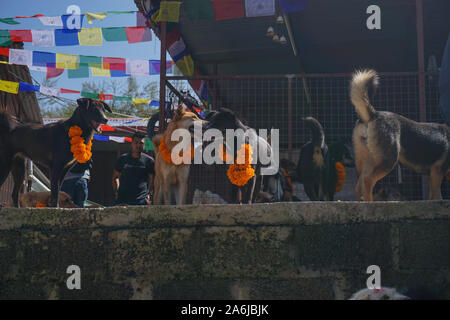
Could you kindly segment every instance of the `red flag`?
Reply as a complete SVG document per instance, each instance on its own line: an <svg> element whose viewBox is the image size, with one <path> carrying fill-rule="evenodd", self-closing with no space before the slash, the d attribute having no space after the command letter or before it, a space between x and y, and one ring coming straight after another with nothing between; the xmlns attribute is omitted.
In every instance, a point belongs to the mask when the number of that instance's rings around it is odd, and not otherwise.
<svg viewBox="0 0 450 320"><path fill-rule="evenodd" d="M105 69L122 71L126 71L126 59L124 58L104 57L103 60L103 68Z"/></svg>
<svg viewBox="0 0 450 320"><path fill-rule="evenodd" d="M129 137L125 137L125 141L128 142L132 142L132 138Z"/></svg>
<svg viewBox="0 0 450 320"><path fill-rule="evenodd" d="M100 93L99 96L99 100L113 100L114 96L115 95L110 94L106 94Z"/></svg>
<svg viewBox="0 0 450 320"><path fill-rule="evenodd" d="M224 20L238 18L244 18L244 8L242 0L213 0L214 9L215 15L215 19L216 21L220 20Z"/></svg>
<svg viewBox="0 0 450 320"><path fill-rule="evenodd" d="M178 28L175 28L167 34L166 44L167 48L171 47L174 42L178 41L181 37L181 35Z"/></svg>
<svg viewBox="0 0 450 320"><path fill-rule="evenodd" d="M16 42L32 42L32 35L31 30L9 30L11 41Z"/></svg>
<svg viewBox="0 0 450 320"><path fill-rule="evenodd" d="M1 47L0 48L0 55L7 56L9 57L9 48Z"/></svg>
<svg viewBox="0 0 450 320"><path fill-rule="evenodd" d="M108 125L101 125L102 132L114 132L115 130L114 128Z"/></svg>
<svg viewBox="0 0 450 320"><path fill-rule="evenodd" d="M59 76L60 75L64 72L64 69L55 68L47 67L47 72L46 77L47 79Z"/></svg>
<svg viewBox="0 0 450 320"><path fill-rule="evenodd" d="M61 93L68 93L79 94L82 92L74 90L73 90L62 88L60 90Z"/></svg>
<svg viewBox="0 0 450 320"><path fill-rule="evenodd" d="M135 43L147 41L151 41L151 32L149 28L145 27L126 27L126 33L128 41L128 43Z"/></svg>

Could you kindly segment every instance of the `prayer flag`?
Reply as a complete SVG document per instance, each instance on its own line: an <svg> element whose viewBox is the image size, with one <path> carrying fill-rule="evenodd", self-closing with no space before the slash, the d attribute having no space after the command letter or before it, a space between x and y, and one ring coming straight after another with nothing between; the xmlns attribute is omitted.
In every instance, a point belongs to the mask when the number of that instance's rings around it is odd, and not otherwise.
<svg viewBox="0 0 450 320"><path fill-rule="evenodd" d="M18 82L14 82L2 80L0 80L0 91L2 91L10 93L17 94L19 89L19 84Z"/></svg>
<svg viewBox="0 0 450 320"><path fill-rule="evenodd" d="M39 92L40 88L40 86L27 83L23 82L19 82L19 91L28 92Z"/></svg>
<svg viewBox="0 0 450 320"><path fill-rule="evenodd" d="M142 12L136 12L136 26L140 26L144 27L146 26L146 22L147 18L145 16Z"/></svg>
<svg viewBox="0 0 450 320"><path fill-rule="evenodd" d="M59 96L60 90L56 88L55 88L40 86L40 90L39 92L46 95L55 96Z"/></svg>
<svg viewBox="0 0 450 320"><path fill-rule="evenodd" d="M47 26L62 27L63 25L62 19L61 16L42 16L44 17L39 17L39 19L43 25Z"/></svg>
<svg viewBox="0 0 450 320"><path fill-rule="evenodd" d="M80 45L91 46L101 46L103 38L102 37L102 32L100 28L84 28L83 30L82 28L78 34L79 43Z"/></svg>
<svg viewBox="0 0 450 320"><path fill-rule="evenodd" d="M84 14L78 15L66 14L61 16L63 23L63 28L67 30L72 30L81 29L83 24L83 22Z"/></svg>
<svg viewBox="0 0 450 320"><path fill-rule="evenodd" d="M1 20L0 18L0 22L1 22L12 25L19 24L20 24L20 23L16 21L12 18L2 18Z"/></svg>
<svg viewBox="0 0 450 320"><path fill-rule="evenodd" d="M93 20L98 20L100 21L107 17L107 13L91 13L85 12L85 14L89 24L92 24L93 22Z"/></svg>
<svg viewBox="0 0 450 320"><path fill-rule="evenodd" d="M213 6L211 0L190 0L192 1L187 1L183 2L183 8L186 15L190 20L194 20L207 19L213 20L214 18L214 11Z"/></svg>
<svg viewBox="0 0 450 320"><path fill-rule="evenodd" d="M164 1L160 3L160 6L158 20L156 21L176 22L180 21L179 20L181 2L175 1Z"/></svg>
<svg viewBox="0 0 450 320"><path fill-rule="evenodd" d="M112 27L110 28L102 28L102 30L103 38L107 41L126 41L127 39L127 35L125 27Z"/></svg>
<svg viewBox="0 0 450 320"><path fill-rule="evenodd" d="M306 8L306 0L279 0L280 5L284 13L290 13L299 11L307 9Z"/></svg>
<svg viewBox="0 0 450 320"><path fill-rule="evenodd" d="M128 42L128 43L132 43L143 42L151 41L152 37L151 36L151 31L149 28L145 27L126 27L126 34Z"/></svg>
<svg viewBox="0 0 450 320"><path fill-rule="evenodd" d="M85 97L98 100L99 99L99 95L98 93L94 93L83 91L81 91L81 96L84 97Z"/></svg>
<svg viewBox="0 0 450 320"><path fill-rule="evenodd" d="M109 136L109 140L114 141L118 143L124 143L125 141L125 137L111 136Z"/></svg>
<svg viewBox="0 0 450 320"><path fill-rule="evenodd" d="M60 90L61 93L74 94L79 94L82 92L74 90L73 90L62 88Z"/></svg>
<svg viewBox="0 0 450 320"><path fill-rule="evenodd" d="M32 44L33 46L42 47L54 47L55 45L55 35L54 30L31 30L32 36Z"/></svg>
<svg viewBox="0 0 450 320"><path fill-rule="evenodd" d="M109 69L103 69L100 63L100 68L98 65L94 65L90 66L92 76L105 76L109 77L111 74Z"/></svg>
<svg viewBox="0 0 450 320"><path fill-rule="evenodd" d="M141 76L148 75L149 73L149 60L131 59L126 59L126 73L131 75L132 76Z"/></svg>
<svg viewBox="0 0 450 320"><path fill-rule="evenodd" d="M32 42L32 35L31 30L9 30L11 41L16 42Z"/></svg>
<svg viewBox="0 0 450 320"><path fill-rule="evenodd" d="M60 75L64 72L64 69L60 69L51 67L47 67L47 72L46 77L47 79L56 77Z"/></svg>
<svg viewBox="0 0 450 320"><path fill-rule="evenodd" d="M71 30L67 29L56 29L54 30L55 34L55 42L56 46L70 46L79 45L78 36L78 29Z"/></svg>
<svg viewBox="0 0 450 320"><path fill-rule="evenodd" d="M180 39L176 41L168 48L168 50L170 54L174 59L176 62L175 57L175 56L179 56L182 52L186 50L186 46L182 38L178 38Z"/></svg>
<svg viewBox="0 0 450 320"><path fill-rule="evenodd" d="M0 55L6 56L9 57L9 48L1 47L0 48Z"/></svg>
<svg viewBox="0 0 450 320"><path fill-rule="evenodd" d="M133 105L134 104L149 104L151 100L151 99L136 98L132 98Z"/></svg>
<svg viewBox="0 0 450 320"><path fill-rule="evenodd" d="M79 65L79 57L76 55L64 54L56 53L56 68L69 69L78 69Z"/></svg>
<svg viewBox="0 0 450 320"><path fill-rule="evenodd" d="M32 51L33 56L32 59L32 65L35 66L43 66L41 67L55 66L56 60L56 55L55 53L36 51Z"/></svg>
<svg viewBox="0 0 450 320"><path fill-rule="evenodd" d="M246 14L247 17L251 17L270 16L275 15L275 1L273 0L245 0Z"/></svg>
<svg viewBox="0 0 450 320"><path fill-rule="evenodd" d="M240 18L244 17L244 9L243 5L242 0L213 0L215 16L216 21L229 19Z"/></svg>
<svg viewBox="0 0 450 320"><path fill-rule="evenodd" d="M103 67L104 69L115 70L126 71L126 59L124 58L118 58L108 57L104 57L103 60Z"/></svg>
<svg viewBox="0 0 450 320"><path fill-rule="evenodd" d="M69 79L74 78L88 78L89 76L89 69L88 65L80 65L78 69L69 69L68 72L68 77Z"/></svg>
<svg viewBox="0 0 450 320"><path fill-rule="evenodd" d="M176 62L176 65L180 70L184 76L192 76L194 73L194 63L191 56L190 55L186 55L188 56L185 56L181 59Z"/></svg>
<svg viewBox="0 0 450 320"><path fill-rule="evenodd" d="M3 43L11 42L11 39L10 35L9 30L0 30L0 45L5 46L5 44Z"/></svg>
<svg viewBox="0 0 450 320"><path fill-rule="evenodd" d="M14 49L10 49L10 51L9 62L14 64L25 65L29 66L32 65L32 51L28 50Z"/></svg>

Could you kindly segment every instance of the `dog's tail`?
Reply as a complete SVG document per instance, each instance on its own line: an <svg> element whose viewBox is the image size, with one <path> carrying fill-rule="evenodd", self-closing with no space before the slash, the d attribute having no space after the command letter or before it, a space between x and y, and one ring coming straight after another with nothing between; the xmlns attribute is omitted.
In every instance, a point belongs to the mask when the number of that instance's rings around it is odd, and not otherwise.
<svg viewBox="0 0 450 320"><path fill-rule="evenodd" d="M14 126L13 124L10 117L6 111L1 110L0 113L0 136L2 136L12 131L13 128L14 130Z"/></svg>
<svg viewBox="0 0 450 320"><path fill-rule="evenodd" d="M377 87L378 87L379 79L376 71L372 70L360 70L354 72L352 78L350 88L350 97L352 102L361 121L366 122L370 121L375 115L376 111L371 103Z"/></svg>
<svg viewBox="0 0 450 320"><path fill-rule="evenodd" d="M318 147L323 148L325 144L325 136L323 128L319 121L312 117L307 117L302 119L309 124L310 129L311 128L313 139L312 138L313 145Z"/></svg>

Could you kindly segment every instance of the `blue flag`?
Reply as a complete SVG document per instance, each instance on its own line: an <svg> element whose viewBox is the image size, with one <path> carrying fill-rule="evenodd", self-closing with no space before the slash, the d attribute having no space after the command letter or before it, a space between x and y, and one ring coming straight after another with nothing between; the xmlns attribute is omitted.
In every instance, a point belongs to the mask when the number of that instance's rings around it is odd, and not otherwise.
<svg viewBox="0 0 450 320"><path fill-rule="evenodd" d="M279 2L284 13L291 13L299 11L307 9L306 8L306 0L279 0Z"/></svg>

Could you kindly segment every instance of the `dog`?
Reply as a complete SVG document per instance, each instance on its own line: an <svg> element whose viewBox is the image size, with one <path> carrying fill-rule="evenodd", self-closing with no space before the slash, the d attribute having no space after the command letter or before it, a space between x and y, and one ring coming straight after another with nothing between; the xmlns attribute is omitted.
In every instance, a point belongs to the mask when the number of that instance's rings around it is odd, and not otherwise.
<svg viewBox="0 0 450 320"><path fill-rule="evenodd" d="M390 172L398 162L420 174L425 174L429 176L429 183L430 199L442 199L440 187L444 176L450 173L450 128L444 124L430 123L420 123L391 112L381 111L376 111L371 102L378 86L379 80L377 73L373 70L354 71L350 86L350 98L359 118L354 128L353 139L358 177L358 180L355 191L358 200L373 201L373 189L376 183Z"/></svg>
<svg viewBox="0 0 450 320"><path fill-rule="evenodd" d="M194 132L194 125L197 121L203 126L205 122L193 113L184 111L184 106L181 105L175 110L173 118L168 125L163 135L155 135L152 139L156 155L155 164L154 197L154 204L171 204L175 201L178 206L186 203L187 189L187 185L190 169L190 164L186 164L176 165L165 161L162 154L158 149L161 143L161 138L164 137L165 145L170 152L174 146L178 144L178 141L171 141L172 133L177 129L185 129L190 131L192 139Z"/></svg>
<svg viewBox="0 0 450 320"><path fill-rule="evenodd" d="M297 166L297 180L303 184L305 192L311 201L333 201L338 181L338 176L335 163L340 162L346 167L350 167L354 166L353 158L349 149L343 142L338 142L334 143L329 146L325 143L325 136L323 128L319 121L312 117L308 117L303 119L307 126L311 129L312 135L312 141L309 142L302 146L299 160Z"/></svg>
<svg viewBox="0 0 450 320"><path fill-rule="evenodd" d="M109 106L104 102L86 98L77 99L78 106L71 117L67 120L45 125L29 124L15 125L5 111L0 112L0 186L4 183L11 170L14 182L12 197L14 206L19 206L19 190L22 185L25 174L25 161L26 157L49 168L50 172L51 189L50 206L57 208L60 188L66 174L76 162L73 155L68 134L70 127L77 126L82 129L82 136L87 144L93 136L94 132L99 132L101 124L106 124L107 120L104 111L112 112Z"/></svg>
<svg viewBox="0 0 450 320"><path fill-rule="evenodd" d="M217 129L221 131L223 137L226 137L226 130L231 129L235 130L240 129L245 133L253 135L252 131L247 131L251 129L251 128L243 124L242 122L233 111L227 108L220 108L219 110L208 113L205 119L208 123L206 124L205 129ZM255 171L255 175L243 186L234 186L234 202L239 203L245 203L250 204L254 202L261 189L262 179L261 172L262 164L258 162L256 164L252 164L252 166ZM265 140L254 133L253 137L258 145L258 152L263 152L270 158L272 155L272 150L270 144ZM233 159L236 159L238 146L234 151ZM237 146L237 138L235 137L234 145Z"/></svg>
<svg viewBox="0 0 450 320"><path fill-rule="evenodd" d="M226 204L228 203L217 194L215 194L208 190L206 192L202 192L201 190L196 189L193 197L192 204Z"/></svg>
<svg viewBox="0 0 450 320"><path fill-rule="evenodd" d="M267 175L263 177L263 185L262 190L257 196L256 202L260 203L271 202L284 202L301 201L294 194L293 178L295 177L296 173L296 164L288 159L281 159L278 172L274 175Z"/></svg>
<svg viewBox="0 0 450 320"><path fill-rule="evenodd" d="M51 192L41 192L31 191L31 192L20 194L19 199L19 206L24 208L27 207L36 207L38 203L41 203L48 207L50 200ZM70 197L66 192L60 191L59 196L59 200L58 204L60 208L78 208L72 201ZM8 207L14 207L13 201L7 204Z"/></svg>

